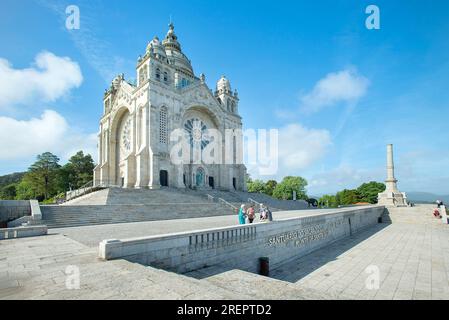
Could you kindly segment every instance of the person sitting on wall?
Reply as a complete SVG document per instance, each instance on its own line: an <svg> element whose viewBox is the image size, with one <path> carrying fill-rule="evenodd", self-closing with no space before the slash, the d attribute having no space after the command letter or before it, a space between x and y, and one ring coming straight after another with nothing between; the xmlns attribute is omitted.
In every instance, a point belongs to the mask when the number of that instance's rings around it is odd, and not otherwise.
<svg viewBox="0 0 449 320"><path fill-rule="evenodd" d="M440 213L438 209L434 209L433 215L437 218L441 218Z"/></svg>

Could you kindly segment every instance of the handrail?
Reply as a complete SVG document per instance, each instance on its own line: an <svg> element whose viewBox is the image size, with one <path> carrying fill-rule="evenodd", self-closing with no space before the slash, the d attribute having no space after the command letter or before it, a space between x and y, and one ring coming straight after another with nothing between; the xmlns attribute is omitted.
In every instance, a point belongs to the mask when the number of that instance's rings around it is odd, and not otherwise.
<svg viewBox="0 0 449 320"><path fill-rule="evenodd" d="M67 191L66 194L66 200L69 200L79 196L80 195L84 194L93 187L93 181L89 181L79 188L74 190Z"/></svg>
<svg viewBox="0 0 449 320"><path fill-rule="evenodd" d="M260 203L255 200L251 198L248 198L248 202L258 205L262 204Z"/></svg>
<svg viewBox="0 0 449 320"><path fill-rule="evenodd" d="M222 203L230 207L235 210L237 210L237 207L236 207L230 203L225 200L221 198L218 198L219 203Z"/></svg>

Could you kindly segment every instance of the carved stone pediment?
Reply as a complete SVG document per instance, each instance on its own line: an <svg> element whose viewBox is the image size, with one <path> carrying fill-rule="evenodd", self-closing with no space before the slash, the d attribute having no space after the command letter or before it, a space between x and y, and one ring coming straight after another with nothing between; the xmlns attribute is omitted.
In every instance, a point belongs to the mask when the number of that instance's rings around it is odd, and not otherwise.
<svg viewBox="0 0 449 320"><path fill-rule="evenodd" d="M219 113L222 111L221 107L218 102L212 94L207 88L207 87L203 85L199 85L192 88L184 93L184 101L185 105L190 106L197 105L201 106L205 106L215 113Z"/></svg>

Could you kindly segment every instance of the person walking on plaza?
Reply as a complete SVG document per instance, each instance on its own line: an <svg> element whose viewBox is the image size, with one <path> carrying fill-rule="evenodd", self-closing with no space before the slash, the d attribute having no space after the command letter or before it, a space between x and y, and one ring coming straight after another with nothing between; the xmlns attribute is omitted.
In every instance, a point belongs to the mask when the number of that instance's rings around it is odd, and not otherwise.
<svg viewBox="0 0 449 320"><path fill-rule="evenodd" d="M268 221L272 222L273 220L272 212L268 207L267 205L266 210Z"/></svg>
<svg viewBox="0 0 449 320"><path fill-rule="evenodd" d="M240 208L238 213L239 221L240 224L245 224L245 206L243 203Z"/></svg>
<svg viewBox="0 0 449 320"><path fill-rule="evenodd" d="M247 215L249 223L252 224L255 218L255 212L254 205L250 206L247 210Z"/></svg>
<svg viewBox="0 0 449 320"><path fill-rule="evenodd" d="M260 218L261 221L265 221L267 218L267 213L265 208L263 204L261 202L259 210Z"/></svg>

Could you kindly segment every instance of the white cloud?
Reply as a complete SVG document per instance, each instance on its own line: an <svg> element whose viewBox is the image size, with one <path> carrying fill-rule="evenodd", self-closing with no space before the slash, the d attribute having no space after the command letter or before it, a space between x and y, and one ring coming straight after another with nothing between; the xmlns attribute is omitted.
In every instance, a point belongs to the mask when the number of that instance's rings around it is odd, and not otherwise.
<svg viewBox="0 0 449 320"><path fill-rule="evenodd" d="M277 152L271 152L266 156L267 158L263 161L259 158L260 163L254 164L246 163L247 169L252 178L268 179L274 178L279 180L288 175L302 175L305 169L317 163L327 153L328 147L333 143L329 131L322 129L312 129L305 127L298 123L292 123L278 129L278 137ZM267 164L265 160L269 160L268 162L277 164L273 171L267 170L271 173L261 173L261 167L265 167ZM277 156L276 160L271 158ZM266 152L264 151L258 150L258 152ZM246 152L250 152L248 149Z"/></svg>
<svg viewBox="0 0 449 320"><path fill-rule="evenodd" d="M371 181L382 181L384 178L384 169L380 167L375 169L363 169L341 164L337 167L331 170L316 174L310 179L308 179L309 183L308 189L311 194L313 193L319 195L326 193L332 194L343 189L347 189L356 188L362 184Z"/></svg>
<svg viewBox="0 0 449 320"><path fill-rule="evenodd" d="M85 1L78 0L78 6L82 7L82 14L81 29L68 32L73 42L81 55L83 55L88 64L108 83L120 72L124 70L134 70L135 63L135 59L127 59L115 54L116 47L106 40L98 36L95 32L99 29L98 22L98 17L96 13L101 13L110 9L100 2L91 1L83 0ZM54 12L61 20L64 24L67 17L65 12L67 4L57 2L53 0L37 0L38 4Z"/></svg>
<svg viewBox="0 0 449 320"><path fill-rule="evenodd" d="M0 150L0 161L9 161L32 159L38 154L48 151L60 156L61 160L65 160L76 152L82 149L85 153L89 153L96 159L96 134L81 134L76 132L60 114L52 110L45 110L39 118L34 118L27 120L18 120L7 117L0 117Z"/></svg>
<svg viewBox="0 0 449 320"><path fill-rule="evenodd" d="M326 107L335 105L340 102L351 103L356 103L359 99L365 95L369 84L369 80L363 76L358 74L356 70L351 69L347 69L334 73L330 73L316 83L312 91L301 96L301 109L305 112L311 113L316 112Z"/></svg>
<svg viewBox="0 0 449 320"><path fill-rule="evenodd" d="M303 169L311 165L323 157L331 143L331 137L329 131L322 129L310 129L296 123L287 125L279 130L279 161L283 171Z"/></svg>
<svg viewBox="0 0 449 320"><path fill-rule="evenodd" d="M83 78L79 65L66 57L59 57L50 52L45 51L38 54L32 67L23 69L14 69L11 63L7 59L0 58L0 109L4 107L10 107L19 104L27 104L39 102L50 102L54 101L68 93L72 89L81 85Z"/></svg>

